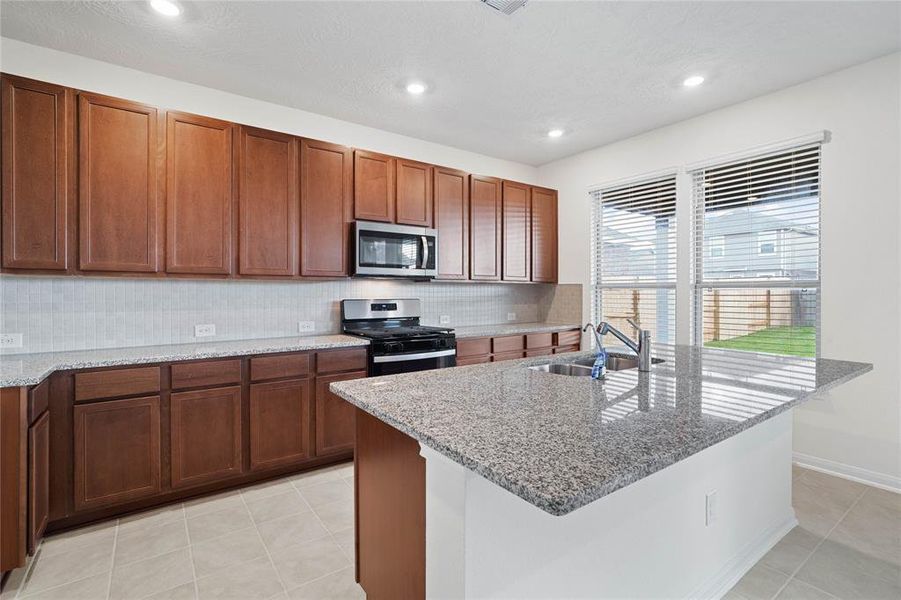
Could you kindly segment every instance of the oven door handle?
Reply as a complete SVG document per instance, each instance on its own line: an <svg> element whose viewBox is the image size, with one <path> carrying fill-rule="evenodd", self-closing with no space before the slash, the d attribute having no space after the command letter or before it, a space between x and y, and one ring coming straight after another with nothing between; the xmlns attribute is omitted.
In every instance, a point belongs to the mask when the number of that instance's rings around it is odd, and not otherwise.
<svg viewBox="0 0 901 600"><path fill-rule="evenodd" d="M382 363L401 362L424 359L452 356L456 354L456 349L449 349L447 350L433 351L417 353L377 356L372 357L373 363Z"/></svg>
<svg viewBox="0 0 901 600"><path fill-rule="evenodd" d="M422 253L422 260L420 268L423 269L427 269L428 262L429 256L429 252L428 237L424 235L420 237L422 245L423 252Z"/></svg>

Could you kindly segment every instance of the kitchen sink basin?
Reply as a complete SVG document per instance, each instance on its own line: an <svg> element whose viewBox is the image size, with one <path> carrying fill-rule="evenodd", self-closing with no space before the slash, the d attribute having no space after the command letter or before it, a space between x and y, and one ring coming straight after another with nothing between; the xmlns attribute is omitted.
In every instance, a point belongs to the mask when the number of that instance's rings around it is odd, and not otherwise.
<svg viewBox="0 0 901 600"><path fill-rule="evenodd" d="M560 375L573 376L590 376L594 362L593 358L588 358L566 363L556 363L536 365L529 367L532 370ZM607 371L617 371L637 368L639 364L638 358L633 356L625 355L614 355L612 354L607 357L606 366ZM651 364L658 364L664 362L663 360L654 358Z"/></svg>

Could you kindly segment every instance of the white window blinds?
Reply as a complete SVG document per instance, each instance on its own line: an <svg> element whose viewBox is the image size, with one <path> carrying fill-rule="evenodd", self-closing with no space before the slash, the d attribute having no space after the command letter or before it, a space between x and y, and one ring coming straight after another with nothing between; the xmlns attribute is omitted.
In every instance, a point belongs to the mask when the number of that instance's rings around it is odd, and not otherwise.
<svg viewBox="0 0 901 600"><path fill-rule="evenodd" d="M817 330L819 318L820 192L820 142L751 158L692 171L694 206L693 248L694 314L692 329L695 343L707 346L798 356L815 356L817 351Z"/></svg>
<svg viewBox="0 0 901 600"><path fill-rule="evenodd" d="M675 342L676 226L676 185L675 174L642 182L592 191L593 215L592 256L593 322L607 321L625 333L634 333L625 319L630 318L649 331L656 342L671 344ZM604 342L613 346L622 344L612 337Z"/></svg>

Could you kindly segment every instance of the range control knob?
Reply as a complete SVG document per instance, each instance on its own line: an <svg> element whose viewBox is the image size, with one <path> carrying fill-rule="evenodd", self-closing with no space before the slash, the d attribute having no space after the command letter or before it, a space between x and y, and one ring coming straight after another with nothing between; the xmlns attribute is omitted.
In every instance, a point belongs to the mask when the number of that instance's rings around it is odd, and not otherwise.
<svg viewBox="0 0 901 600"><path fill-rule="evenodd" d="M403 344L400 342L387 342L385 345L385 351L388 353L399 353L403 351Z"/></svg>

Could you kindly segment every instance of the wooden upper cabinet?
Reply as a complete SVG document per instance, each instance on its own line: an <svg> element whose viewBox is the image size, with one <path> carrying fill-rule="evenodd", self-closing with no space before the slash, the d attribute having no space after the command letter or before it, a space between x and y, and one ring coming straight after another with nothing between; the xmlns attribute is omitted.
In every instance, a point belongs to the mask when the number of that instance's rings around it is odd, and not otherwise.
<svg viewBox="0 0 901 600"><path fill-rule="evenodd" d="M65 270L67 266L70 188L74 180L74 93L67 88L12 76L3 75L0 79L2 147L2 267L9 268Z"/></svg>
<svg viewBox="0 0 901 600"><path fill-rule="evenodd" d="M153 272L159 271L159 258L162 235L163 206L160 177L162 173L160 151L162 121L156 108L128 101L91 94L81 93L79 99L79 226L80 269L91 271Z"/></svg>
<svg viewBox="0 0 901 600"><path fill-rule="evenodd" d="M228 274L232 272L232 215L233 207L232 160L232 123L178 112L167 112L166 174L167 214L167 273Z"/></svg>
<svg viewBox="0 0 901 600"><path fill-rule="evenodd" d="M438 279L468 279L469 275L469 175L461 171L440 167L434 167L434 226L438 230L437 275Z"/></svg>
<svg viewBox="0 0 901 600"><path fill-rule="evenodd" d="M339 277L348 275L350 233L353 217L353 154L351 149L339 145L307 139L303 139L300 144L301 162L301 276Z"/></svg>
<svg viewBox="0 0 901 600"><path fill-rule="evenodd" d="M396 214L396 223L432 228L433 222L432 215L433 205L433 195L432 166L424 163L401 159L397 159Z"/></svg>
<svg viewBox="0 0 901 600"><path fill-rule="evenodd" d="M532 187L532 216L531 239L532 281L539 282L557 282L558 278L558 211L557 192L553 190Z"/></svg>
<svg viewBox="0 0 901 600"><path fill-rule="evenodd" d="M389 222L395 222L395 158L388 156L361 150L354 150L354 214L356 219Z"/></svg>
<svg viewBox="0 0 901 600"><path fill-rule="evenodd" d="M299 189L298 180L299 163L297 139L290 135L242 126L239 130L237 162L239 236L238 272L243 275L292 275L297 274Z"/></svg>
<svg viewBox="0 0 901 600"><path fill-rule="evenodd" d="M529 186L504 180L503 185L503 245L502 254L503 258L502 279L506 281L529 281L531 277L531 259L530 255L531 237L531 191Z"/></svg>
<svg viewBox="0 0 901 600"><path fill-rule="evenodd" d="M502 210L502 185L501 180L491 177L472 175L470 181L470 278L474 280L499 280L501 276L501 254L502 232L501 218Z"/></svg>

